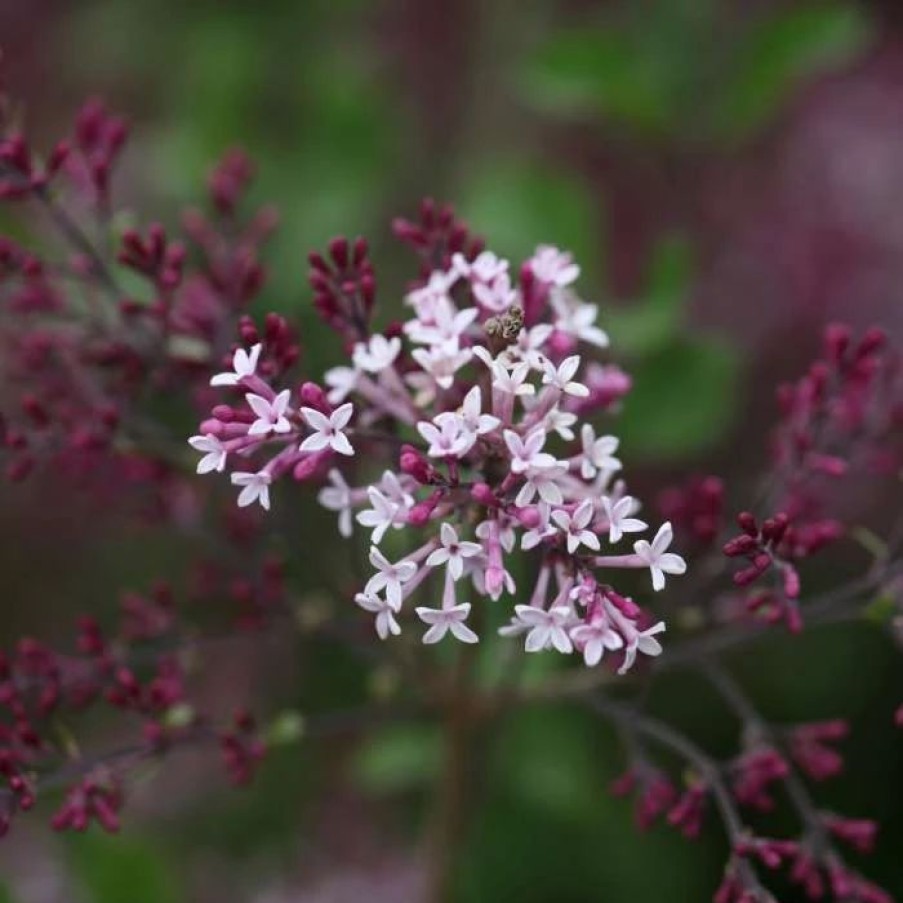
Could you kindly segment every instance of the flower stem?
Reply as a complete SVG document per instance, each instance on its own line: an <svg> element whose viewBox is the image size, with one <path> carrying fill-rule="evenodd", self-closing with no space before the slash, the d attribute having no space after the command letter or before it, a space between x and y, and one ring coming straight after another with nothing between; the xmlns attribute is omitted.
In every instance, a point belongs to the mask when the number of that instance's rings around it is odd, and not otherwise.
<svg viewBox="0 0 903 903"><path fill-rule="evenodd" d="M473 755L478 716L469 694L475 646L461 646L452 674L446 705L443 709L443 758L437 786L428 842L427 902L432 903L450 903L454 898L457 868L460 861L460 849L466 836L471 797Z"/></svg>

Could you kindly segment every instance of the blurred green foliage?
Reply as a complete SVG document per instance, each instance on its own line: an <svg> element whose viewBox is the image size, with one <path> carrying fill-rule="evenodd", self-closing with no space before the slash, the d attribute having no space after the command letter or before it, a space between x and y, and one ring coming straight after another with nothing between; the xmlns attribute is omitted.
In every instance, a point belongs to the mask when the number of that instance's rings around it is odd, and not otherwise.
<svg viewBox="0 0 903 903"><path fill-rule="evenodd" d="M123 837L111 836L98 832L69 837L69 857L74 873L93 903L175 903L179 903L185 899L178 887L169 860L150 842L133 833Z"/></svg>
<svg viewBox="0 0 903 903"><path fill-rule="evenodd" d="M752 22L739 21L736 7L711 0L651 0L644 2L616 5L586 24L558 28L542 43L521 72L521 89L526 101L549 114L625 126L648 138L686 144L731 144L750 138L770 122L806 81L858 56L871 35L869 19L855 5L846 2L804 3L753 14Z"/></svg>

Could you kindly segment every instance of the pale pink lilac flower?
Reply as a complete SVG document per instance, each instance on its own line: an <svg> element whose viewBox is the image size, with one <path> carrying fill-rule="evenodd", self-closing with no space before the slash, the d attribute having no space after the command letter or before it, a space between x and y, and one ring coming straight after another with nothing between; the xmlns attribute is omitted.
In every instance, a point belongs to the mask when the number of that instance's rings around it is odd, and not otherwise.
<svg viewBox="0 0 903 903"><path fill-rule="evenodd" d="M596 305L588 304L580 300L568 289L552 291L550 301L556 316L554 325L557 330L585 343L601 348L607 347L609 343L607 334L595 325L598 309Z"/></svg>
<svg viewBox="0 0 903 903"><path fill-rule="evenodd" d="M442 640L449 631L459 641L473 645L479 641L479 637L465 622L470 612L472 606L468 603L463 603L447 609L437 609L426 607L417 607L415 611L422 621L430 626L422 639L423 644L434 644Z"/></svg>
<svg viewBox="0 0 903 903"><path fill-rule="evenodd" d="M334 367L326 371L324 375L324 381L329 388L327 399L331 405L338 405L345 401L348 395L355 389L359 375L358 369L350 367Z"/></svg>
<svg viewBox="0 0 903 903"><path fill-rule="evenodd" d="M460 345L460 341L471 325L477 318L479 311L475 308L468 308L458 311L449 299L436 305L431 318L427 321L418 318L407 323L404 327L405 333L413 342L436 346L442 346L449 342Z"/></svg>
<svg viewBox="0 0 903 903"><path fill-rule="evenodd" d="M529 628L525 642L525 652L537 652L552 648L563 654L570 654L573 650L573 645L567 629L573 612L566 606L555 606L547 610L527 605L517 605L514 609L520 622Z"/></svg>
<svg viewBox="0 0 903 903"><path fill-rule="evenodd" d="M224 372L214 375L210 381L210 386L235 386L239 384L245 379L255 375L262 348L262 344L255 344L249 352L239 347L234 353L232 364L233 370L229 372Z"/></svg>
<svg viewBox="0 0 903 903"><path fill-rule="evenodd" d="M314 432L305 439L300 446L300 451L319 451L330 448L334 451L346 456L354 456L354 449L343 431L350 421L353 414L353 404L347 401L328 416L313 408L302 407L301 412L305 420Z"/></svg>
<svg viewBox="0 0 903 903"><path fill-rule="evenodd" d="M365 586L365 593L377 593L385 589L387 602L396 611L400 610L402 602L402 586L414 576L417 570L417 566L414 562L403 560L393 564L382 554L376 546L371 546L369 557L370 562L377 570Z"/></svg>
<svg viewBox="0 0 903 903"><path fill-rule="evenodd" d="M576 397L587 397L590 393L588 388L581 383L575 381L574 377L580 365L581 360L579 356L575 355L568 357L557 366L547 358L543 362L543 369L542 384L551 386L564 394Z"/></svg>
<svg viewBox="0 0 903 903"><path fill-rule="evenodd" d="M452 412L445 412L438 415L433 422L421 422L417 424L417 430L429 446L426 453L431 457L444 458L460 458L470 450L475 440L475 436L467 430L461 417Z"/></svg>
<svg viewBox="0 0 903 903"><path fill-rule="evenodd" d="M426 566L435 567L445 564L453 580L458 581L463 574L465 559L471 558L482 553L482 546L475 542L459 540L457 532L451 524L446 522L441 525L440 534L441 546L432 552L426 560Z"/></svg>
<svg viewBox="0 0 903 903"><path fill-rule="evenodd" d="M258 419L253 422L247 431L249 436L267 436L270 432L279 433L286 433L291 431L291 424L286 415L290 398L290 390L286 389L276 395L272 401L253 393L247 393L245 397L248 404Z"/></svg>
<svg viewBox="0 0 903 903"><path fill-rule="evenodd" d="M372 528L371 541L375 544L379 544L390 526L398 525L396 520L400 510L400 505L392 501L377 487L372 485L367 488L367 495L370 502L371 508L359 512L356 516L356 521L365 527Z"/></svg>
<svg viewBox="0 0 903 903"><path fill-rule="evenodd" d="M462 348L456 340L450 340L427 349L419 348L412 351L411 356L420 366L424 372L429 375L440 388L449 389L453 384L455 375L459 369L467 364L472 356L472 351L468 348Z"/></svg>
<svg viewBox="0 0 903 903"><path fill-rule="evenodd" d="M665 587L665 574L674 575L679 575L686 572L686 562L681 556L667 551L673 539L673 530L670 522L665 522L659 529L651 544L645 540L639 540L634 545L634 551L650 570L652 578L653 589L658 592Z"/></svg>
<svg viewBox="0 0 903 903"><path fill-rule="evenodd" d="M593 427L586 422L581 429L582 456L581 465L581 474L584 479L591 479L600 471L614 471L621 468L621 461L613 455L619 447L619 440L613 436L604 436L597 438Z"/></svg>
<svg viewBox="0 0 903 903"><path fill-rule="evenodd" d="M364 592L356 594L355 601L361 608L375 614L375 627L377 634L381 640L387 639L389 635L400 635L401 629L395 617L395 612L387 600L372 592Z"/></svg>
<svg viewBox="0 0 903 903"><path fill-rule="evenodd" d="M503 437L511 456L511 472L517 474L522 474L531 469L545 469L554 467L558 463L553 455L542 451L547 437L544 429L539 428L532 431L527 437L523 438L512 430L504 430Z"/></svg>
<svg viewBox="0 0 903 903"><path fill-rule="evenodd" d="M608 617L601 610L591 616L589 620L571 629L570 636L574 644L582 653L587 667L595 667L602 660L605 650L614 651L620 650L624 645L624 641L621 635L614 630Z"/></svg>
<svg viewBox="0 0 903 903"><path fill-rule="evenodd" d="M536 495L543 501L551 505L562 505L564 498L559 481L567 473L567 466L556 464L552 466L530 467L524 475L524 483L516 497L516 504L520 507L524 507L531 503Z"/></svg>
<svg viewBox="0 0 903 903"><path fill-rule="evenodd" d="M347 538L351 536L353 532L352 516L353 511L351 490L338 469L332 468L327 475L331 485L320 490L318 494L318 501L324 508L338 512L339 518L339 531L342 536Z"/></svg>
<svg viewBox="0 0 903 903"><path fill-rule="evenodd" d="M401 339L397 337L387 338L380 334L375 334L366 342L361 342L356 344L353 350L352 359L356 368L372 374L376 374L393 365L401 350Z"/></svg>
<svg viewBox="0 0 903 903"><path fill-rule="evenodd" d="M572 555L576 553L579 547L583 545L592 550L599 551L601 542L595 532L588 528L594 516L594 505L590 499L586 499L577 506L572 514L563 509L554 510L551 515L553 521L565 535L568 553Z"/></svg>
<svg viewBox="0 0 903 903"><path fill-rule="evenodd" d="M262 470L255 473L247 472L235 472L231 474L231 483L242 488L237 500L238 507L246 507L257 501L265 510L269 510L270 506L269 487L272 481L272 477L268 471Z"/></svg>
<svg viewBox="0 0 903 903"><path fill-rule="evenodd" d="M624 533L642 532L648 528L648 524L642 520L630 516L638 507L636 500L629 496L625 496L613 502L609 496L603 496L602 503L609 526L609 541L613 544L619 542Z"/></svg>
<svg viewBox="0 0 903 903"><path fill-rule="evenodd" d="M489 282L508 272L509 262L490 251L482 251L472 262L467 260L462 254L456 253L452 258L453 270L465 278L480 282Z"/></svg>
<svg viewBox="0 0 903 903"><path fill-rule="evenodd" d="M535 386L526 381L530 373L530 365L526 362L516 363L509 367L503 357L495 358L482 346L478 346L473 352L490 368L492 376L492 384L493 390L507 395L515 396L534 395L536 390Z"/></svg>
<svg viewBox="0 0 903 903"><path fill-rule="evenodd" d="M475 299L479 305L491 313L498 314L507 311L517 300L517 293L512 285L510 276L506 273L501 273L489 282L472 282L472 291Z"/></svg>
<svg viewBox="0 0 903 903"><path fill-rule="evenodd" d="M205 454L197 463L196 470L197 474L204 474L212 471L223 472L227 459L227 450L216 436L209 434L191 437L187 442L197 451Z"/></svg>
<svg viewBox="0 0 903 903"><path fill-rule="evenodd" d="M496 417L489 414L482 413L482 397L480 387L475 385L466 395L460 410L460 416L465 429L475 435L484 435L493 431L500 425L501 421Z"/></svg>
<svg viewBox="0 0 903 903"><path fill-rule="evenodd" d="M577 420L577 416L571 412L563 411L555 405L546 415L543 421L543 428L549 433L555 432L562 440L571 441L576 437L572 429Z"/></svg>
<svg viewBox="0 0 903 903"><path fill-rule="evenodd" d="M574 262L571 254L562 251L552 245L539 245L528 263L536 278L542 282L560 287L566 287L578 279L581 269Z"/></svg>

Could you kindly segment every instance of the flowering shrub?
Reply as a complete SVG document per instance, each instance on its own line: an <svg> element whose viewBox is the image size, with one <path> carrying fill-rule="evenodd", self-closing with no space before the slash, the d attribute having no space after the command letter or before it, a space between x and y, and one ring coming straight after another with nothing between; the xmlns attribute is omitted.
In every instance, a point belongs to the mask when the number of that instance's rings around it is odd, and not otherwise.
<svg viewBox="0 0 903 903"><path fill-rule="evenodd" d="M73 136L39 158L1 110L0 197L55 229L68 253L0 238L5 384L3 429L6 475L17 482L48 467L144 520L192 535L202 519L222 550L217 558L199 553L195 580L184 592L163 581L147 594L125 594L119 624L105 627L90 613L79 619L73 652L25 638L0 660L0 828L56 789L65 795L51 821L55 829L118 828L130 766L184 744L215 742L236 785L250 782L270 743L286 738L366 726L369 713L256 720L248 711L213 714L191 699L190 663L182 653L225 630L257 635L271 626L334 631L351 642L386 640L382 654L419 674L396 702L444 722L449 740L436 847L435 898L447 899L460 823L457 756L474 724L490 723L509 706L575 700L618 726L631 760L612 790L635 797L640 828L661 818L691 838L714 811L728 835L729 855L716 903L772 900L760 876L780 867L813 898L880 903L890 898L844 864L842 845L865 853L876 840L874 823L819 810L809 786L842 770L843 721L775 726L759 712L723 665L727 652L783 624L791 631L861 618L877 596L886 602L874 624L900 637L903 528L876 542L867 569L822 596L804 593L803 563L851 533L833 488L853 477L899 483L903 400L899 357L877 328L858 338L843 326L828 327L823 358L796 385L782 388L772 464L756 492L730 491L752 507L727 525L728 488L716 476L696 477L661 494L661 517L648 514L623 481L618 439L606 425L630 393L631 379L611 361L598 309L578 295L579 267L568 252L543 244L518 268L485 248L449 208L425 201L416 221L396 220L392 230L420 262L399 306L378 288L366 241L339 239L309 258L314 308L344 347L344 360L323 374L307 373L294 326L273 312L258 327L247 311L266 283L260 253L276 217L267 208L246 220L240 210L253 167L238 151L228 154L209 178L209 213L186 212L179 238L159 225L121 231L112 217L111 177L128 130L94 101L79 114ZM333 617L308 617L268 540L296 499L291 483L315 485L319 504L335 514L340 538L363 547L369 569L357 587L337 591ZM670 723L646 711L640 681L680 666L699 668L743 723L737 755L719 762ZM133 745L95 756L61 740L53 725L102 704L135 717L142 728ZM478 643L486 656L553 653L581 664L548 669L539 681L508 674L491 686L472 667ZM754 827L783 793L799 815L800 836L772 840ZM194 435L152 413L156 396L174 397L199 424ZM388 316L407 308L405 320L376 325L378 293ZM657 595L687 571L666 606ZM374 702L375 717L392 717L385 703ZM695 617L671 619L692 602Z"/></svg>

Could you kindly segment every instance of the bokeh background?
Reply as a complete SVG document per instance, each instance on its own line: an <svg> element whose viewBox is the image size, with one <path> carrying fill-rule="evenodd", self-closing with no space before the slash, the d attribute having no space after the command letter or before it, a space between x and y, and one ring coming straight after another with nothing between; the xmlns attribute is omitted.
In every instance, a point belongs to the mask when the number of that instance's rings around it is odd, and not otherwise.
<svg viewBox="0 0 903 903"><path fill-rule="evenodd" d="M799 373L818 347L820 329L830 319L882 326L903 339L903 6L897 2L778 2L774 0L293 0L185 3L180 0L0 0L0 40L6 77L34 132L48 143L64 131L82 99L97 94L133 121L133 139L117 183L120 197L147 217L175 224L182 205L200 200L209 164L233 144L244 147L260 166L254 198L274 202L282 213L262 309L279 309L300 323L311 373L330 363L338 349L315 321L304 279L306 253L338 233L364 233L372 243L385 305L399 298L411 263L389 236L388 223L426 195L453 201L496 251L517 259L545 240L573 250L583 266L582 294L600 305L620 361L636 378L618 428L632 480L643 497L681 473L715 471L740 488L764 464L776 382ZM230 791L207 756L189 754L138 781L125 837L57 838L38 819L24 820L0 849L0 900L4 903L289 903L293 901L416 901L423 874L420 843L424 798L438 762L438 737L414 721L359 740L280 748L249 791ZM459 868L462 901L702 901L711 897L723 859L723 840L714 824L699 843L687 843L665 829L636 835L627 803L610 799L605 787L623 764L614 737L579 711L543 710L514 715L486 743L483 800ZM903 748L889 723L903 675L890 645L866 628L756 646L730 662L769 716L779 719L853 718L849 775L825 789L826 806L882 820L886 831L867 872L903 895ZM65 637L75 610L110 611L120 590L179 572L184 557L177 540L130 530L78 493L35 483L2 492L0 562L5 578L0 643L26 632ZM265 695L306 711L355 703L366 693L361 666L335 646L282 639L218 650L205 672L207 696L250 699ZM676 675L656 691L655 706L723 752L733 748L736 726L693 674ZM285 538L297 555L297 577L311 594L329 571L346 566L329 521L313 512ZM850 498L862 518L880 525L902 499ZM792 831L790 816L778 812L776 824Z"/></svg>

